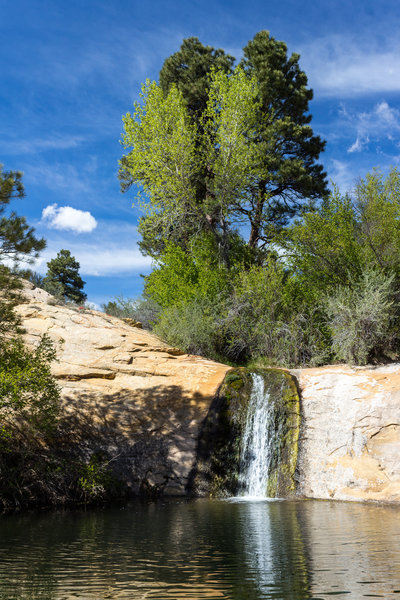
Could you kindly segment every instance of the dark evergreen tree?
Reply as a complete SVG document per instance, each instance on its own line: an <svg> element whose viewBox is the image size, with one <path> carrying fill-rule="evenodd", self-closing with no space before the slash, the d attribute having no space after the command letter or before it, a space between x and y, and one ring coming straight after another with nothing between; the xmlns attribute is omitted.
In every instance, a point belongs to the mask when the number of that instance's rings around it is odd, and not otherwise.
<svg viewBox="0 0 400 600"><path fill-rule="evenodd" d="M19 217L14 211L9 214L5 214L7 207L13 199L21 198L25 196L22 180L22 173L15 171L3 171L2 164L0 167L0 260L6 258L16 260L24 258L24 260L37 257L39 252L45 248L46 244L45 240L36 238L34 234L34 229L27 224L25 217Z"/></svg>
<svg viewBox="0 0 400 600"><path fill-rule="evenodd" d="M288 58L286 44L273 38L268 31L261 31L255 35L243 50L244 54L241 64L249 76L255 76L259 86L261 109L264 118L260 118L258 128L259 142L264 147L261 174L251 191L249 205L239 207L239 211L248 216L251 224L249 243L252 247L268 241L271 229L282 228L301 208L305 199L315 199L323 197L328 193L326 176L321 165L316 162L326 143L318 136L314 135L310 124L312 117L308 112L309 104L313 97L313 91L307 87L307 76L299 65L299 55L294 53Z"/></svg>
<svg viewBox="0 0 400 600"><path fill-rule="evenodd" d="M173 83L182 93L186 101L189 112L197 121L206 109L210 81L209 80L211 69L220 70L227 73L231 72L235 59L220 49L215 49L210 46L204 46L197 37L192 37L183 40L180 50L166 59L160 72L159 83L164 92L168 92Z"/></svg>
<svg viewBox="0 0 400 600"><path fill-rule="evenodd" d="M47 262L48 270L43 282L45 287L50 293L54 292L57 295L61 295L65 300L69 300L76 303L83 303L87 298L86 294L82 292L85 283L79 274L80 263L71 255L69 250L62 249L58 252L57 257Z"/></svg>
<svg viewBox="0 0 400 600"><path fill-rule="evenodd" d="M35 258L46 245L45 240L37 238L34 234L34 229L28 226L25 217L19 217L15 212L7 213L10 202L25 196L21 172L13 171L5 171L0 163L0 288L1 292L0 303L0 334L4 333L15 328L18 320L13 310L14 306L20 299L19 290L22 288L18 278L12 274L8 266L2 264L4 260L12 260L16 262L21 259L28 260Z"/></svg>

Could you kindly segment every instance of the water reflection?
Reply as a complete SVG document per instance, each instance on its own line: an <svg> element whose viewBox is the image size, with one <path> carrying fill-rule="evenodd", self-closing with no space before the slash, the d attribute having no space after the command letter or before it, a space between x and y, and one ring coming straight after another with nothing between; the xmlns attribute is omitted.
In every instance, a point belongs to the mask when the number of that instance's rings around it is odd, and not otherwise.
<svg viewBox="0 0 400 600"><path fill-rule="evenodd" d="M258 600L271 599L294 600L327 599L333 596L358 599L370 596L389 598L400 597L400 509L396 507L311 501L287 502L261 502L181 501L152 504L134 503L128 506L96 511L14 515L0 517L0 600L11 600L132 599L203 599Z"/></svg>

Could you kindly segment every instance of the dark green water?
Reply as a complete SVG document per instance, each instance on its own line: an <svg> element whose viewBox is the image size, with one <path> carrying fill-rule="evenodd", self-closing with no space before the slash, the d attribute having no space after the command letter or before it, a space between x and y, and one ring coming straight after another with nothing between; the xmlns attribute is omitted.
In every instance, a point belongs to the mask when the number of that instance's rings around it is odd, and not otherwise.
<svg viewBox="0 0 400 600"><path fill-rule="evenodd" d="M290 600L340 598L400 598L400 509L396 507L315 501L233 502L200 500L195 502L176 501L149 504L133 503L129 506L85 511L30 513L0 517L0 599L58 600L79 598L87 600L118 599L224 599L241 600L284 599Z"/></svg>

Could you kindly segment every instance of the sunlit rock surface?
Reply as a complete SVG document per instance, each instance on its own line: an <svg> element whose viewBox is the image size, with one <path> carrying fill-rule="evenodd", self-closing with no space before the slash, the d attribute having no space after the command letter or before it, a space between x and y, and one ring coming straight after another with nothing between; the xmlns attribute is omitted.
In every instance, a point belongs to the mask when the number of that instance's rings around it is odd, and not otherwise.
<svg viewBox="0 0 400 600"><path fill-rule="evenodd" d="M74 442L80 445L87 458L95 452L105 452L115 473L136 493L141 492L152 494L184 494L190 472L194 464L199 430L217 390L229 367L195 356L186 355L164 343L154 335L121 320L96 311L54 305L51 296L27 283L26 295L30 301L18 307L26 332L25 339L30 344L35 344L42 334L47 333L55 343L58 360L53 366L53 371L62 389L62 417L64 426L73 434Z"/></svg>
<svg viewBox="0 0 400 600"><path fill-rule="evenodd" d="M294 371L299 383L301 394L302 423L299 444L298 469L299 477L298 492L307 497L346 500L367 500L400 502L400 363L376 367L366 367L332 366Z"/></svg>
<svg viewBox="0 0 400 600"><path fill-rule="evenodd" d="M30 300L18 308L27 332L27 343L34 344L44 332L56 342L58 361L52 367L62 389L62 415L63 423L86 458L97 452L105 452L115 473L136 493L141 492L152 494L184 494L197 460L197 444L202 425L208 413L213 399L229 367L199 357L184 355L148 332L100 312L55 306L47 293L28 284L26 294ZM297 379L301 394L301 423L297 472L297 492L305 497L347 500L368 500L400 502L400 363L385 366L356 368L341 365L291 371Z"/></svg>

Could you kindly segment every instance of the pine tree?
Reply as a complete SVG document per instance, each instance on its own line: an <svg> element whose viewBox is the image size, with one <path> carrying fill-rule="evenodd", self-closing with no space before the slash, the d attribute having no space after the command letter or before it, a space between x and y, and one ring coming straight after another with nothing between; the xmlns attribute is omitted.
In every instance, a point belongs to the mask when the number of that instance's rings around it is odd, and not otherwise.
<svg viewBox="0 0 400 600"><path fill-rule="evenodd" d="M82 292L85 283L79 274L80 263L71 255L69 250L62 249L58 252L57 257L51 260L47 264L48 270L43 282L46 290L56 295L60 295L65 299L77 303L83 303L88 296Z"/></svg>
<svg viewBox="0 0 400 600"><path fill-rule="evenodd" d="M191 37L183 40L180 50L166 59L160 72L159 82L162 90L167 94L173 84L181 91L187 105L189 112L194 119L199 120L207 105L210 82L210 74L212 69L226 73L231 73L235 59L220 49L215 49L210 46L204 46L197 37Z"/></svg>
<svg viewBox="0 0 400 600"><path fill-rule="evenodd" d="M1 292L0 303L0 335L16 328L18 321L13 309L21 298L19 291L22 287L17 277L12 274L9 267L3 262L12 260L16 263L20 260L28 261L38 256L39 252L45 247L46 243L44 239L40 239L35 236L33 228L29 227L24 217L19 217L15 212L7 213L8 206L13 200L23 198L25 194L22 179L22 173L17 171L5 171L0 163L0 288Z"/></svg>
<svg viewBox="0 0 400 600"><path fill-rule="evenodd" d="M262 157L260 175L254 183L248 205L240 207L239 211L249 218L251 225L249 241L250 246L268 242L271 231L287 225L288 221L300 211L306 199L316 199L328 195L326 176L321 165L316 162L326 143L318 136L314 135L310 124L312 117L308 112L309 104L313 97L313 91L307 87L307 76L299 65L300 55L293 53L288 59L286 44L273 38L268 31L261 31L255 35L243 50L244 54L241 64L247 74L258 82L259 98L263 118L259 119L258 129L259 143L262 149Z"/></svg>

